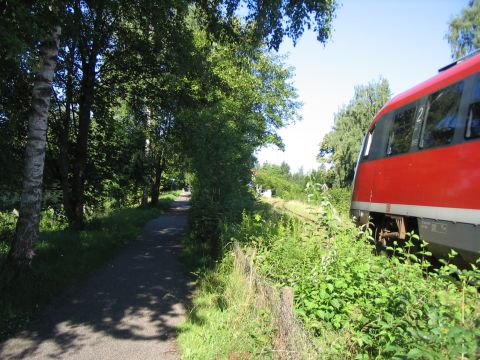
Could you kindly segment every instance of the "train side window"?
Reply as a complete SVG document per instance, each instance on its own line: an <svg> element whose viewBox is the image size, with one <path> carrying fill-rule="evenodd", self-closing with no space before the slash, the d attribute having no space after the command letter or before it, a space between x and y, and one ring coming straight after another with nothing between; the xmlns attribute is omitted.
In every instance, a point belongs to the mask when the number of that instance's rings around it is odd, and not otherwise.
<svg viewBox="0 0 480 360"><path fill-rule="evenodd" d="M413 133L415 125L415 113L416 107L411 108L406 110L398 113L394 116L393 126L388 139L387 151L387 155L393 155L405 153L409 151L411 146L412 138Z"/></svg>
<svg viewBox="0 0 480 360"><path fill-rule="evenodd" d="M423 132L419 147L428 148L449 144L452 142L455 130L459 123L457 116L464 85L463 81L431 94L428 98L428 109L426 118L423 127Z"/></svg>
<svg viewBox="0 0 480 360"><path fill-rule="evenodd" d="M367 135L365 146L365 149L363 155L364 158L368 157L368 156L370 152L374 132L375 128L372 128Z"/></svg>
<svg viewBox="0 0 480 360"><path fill-rule="evenodd" d="M471 104L468 112L467 123L465 134L465 136L467 139L480 137L480 102L476 102L472 104Z"/></svg>

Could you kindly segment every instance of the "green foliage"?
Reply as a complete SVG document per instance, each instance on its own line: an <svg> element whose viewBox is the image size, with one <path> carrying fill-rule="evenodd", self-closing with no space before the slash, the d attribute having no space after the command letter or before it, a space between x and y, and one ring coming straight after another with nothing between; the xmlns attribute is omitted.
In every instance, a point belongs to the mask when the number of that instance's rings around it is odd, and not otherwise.
<svg viewBox="0 0 480 360"><path fill-rule="evenodd" d="M18 177L22 175L24 150L26 141L26 130L33 78L33 69L32 65L35 53L25 51L33 46L36 40L35 32L39 31L38 16L28 2L14 1L3 2L0 6L2 13L0 24L0 30L4 35L0 36L0 85L0 131L1 135L0 140L0 166L3 170L0 180L0 185L3 195L16 185ZM28 27L22 27L26 22L30 23ZM17 56L22 52L24 56Z"/></svg>
<svg viewBox="0 0 480 360"><path fill-rule="evenodd" d="M259 4L253 1L247 1L248 7L253 14L249 15L255 20L255 31L261 34L261 38L266 38L268 43L275 49L278 50L280 43L285 35L291 38L294 44L303 33L305 27L314 29L317 33L317 39L324 44L329 37L331 30L331 22L334 16L334 12L336 8L336 0L314 0L312 1L295 1L291 2L271 1L264 1Z"/></svg>
<svg viewBox="0 0 480 360"><path fill-rule="evenodd" d="M363 138L368 128L376 114L391 96L391 92L387 80L381 78L376 82L372 82L366 85L356 86L354 96L347 105L341 108L335 115L334 129L324 137L320 146L319 161L323 164L330 164L334 173L333 185L344 187L350 186L354 176L355 165L358 157Z"/></svg>
<svg viewBox="0 0 480 360"><path fill-rule="evenodd" d="M288 165L284 163L280 166L267 163L259 167L254 170L254 184L261 191L271 189L274 197L286 200L296 200L314 202L320 200L309 197L309 187L314 186L324 194L327 195L329 200L340 213L348 216L351 199L351 189L340 187L328 187L331 183L333 171L328 171L321 167L305 175L300 171L291 175Z"/></svg>
<svg viewBox="0 0 480 360"><path fill-rule="evenodd" d="M273 196L277 196L283 199L289 200L294 199L300 199L304 198L305 177L302 173L296 174L291 174L288 164L284 163L281 165L265 164L255 169L254 180L254 184L258 186L263 191L271 188Z"/></svg>
<svg viewBox="0 0 480 360"><path fill-rule="evenodd" d="M250 215L245 215L241 225L230 228L230 238L256 248L255 263L259 271L279 286L292 286L295 291L295 305L297 316L318 336L318 343L330 350L332 358L415 358L419 359L478 358L480 338L480 296L477 290L480 279L480 270L473 264L469 270L461 270L448 262L436 271L427 272L429 253L423 244L422 250L415 254L410 251L418 235L409 233L409 239L404 247L396 245L390 249L396 256L374 256L369 231L360 231L337 216L328 198L318 193L313 193L313 198L318 197L322 202L322 210L314 223L305 224L297 220L263 211Z"/></svg>
<svg viewBox="0 0 480 360"><path fill-rule="evenodd" d="M10 244L12 243L14 235L16 223L18 218L18 213L13 211L9 212L0 212L0 259L6 256L10 248Z"/></svg>
<svg viewBox="0 0 480 360"><path fill-rule="evenodd" d="M4 70L0 76L0 129L2 133L0 163L5 175L0 180L1 189L13 194L20 193L27 116L29 109L33 70L40 40L50 33L53 25L61 26L62 35L49 112L48 146L45 161L45 189L61 189L63 208L71 227L81 229L84 224L84 213L88 216L113 198L116 206L122 206L150 198L153 204L170 177L183 178L185 171L192 171L196 180L194 198L197 229L204 239L215 233L220 218L240 213L251 199L248 186L255 148L266 143L280 143L275 130L294 117L297 104L289 79L290 73L266 48L277 49L285 35L295 41L302 35L305 26L316 31L321 42L327 41L336 4L334 0L288 2L260 1L108 1L42 1L3 1L1 8L0 30L9 35L0 38L0 66Z"/></svg>
<svg viewBox="0 0 480 360"><path fill-rule="evenodd" d="M74 231L66 229L66 223L64 217L50 209L46 210L42 214L40 238L34 249L36 255L32 263L32 272L20 274L16 282L4 289L0 295L0 338L7 336L21 327L56 296L60 294L65 288L97 268L116 253L124 245L138 236L146 222L164 212L179 192L172 192L162 196L162 200L156 208L141 209L133 207L116 210L97 215L89 220L84 231ZM12 222L12 215L1 213L0 233L3 233L5 222L9 227ZM7 252L8 244L0 241L0 269Z"/></svg>
<svg viewBox="0 0 480 360"><path fill-rule="evenodd" d="M273 1L269 0L259 1L255 0L237 1L230 0L213 2L203 0L196 2L197 6L203 10L209 30L217 36L230 37L230 41L239 39L239 34L233 33L230 27L238 22L236 15L240 12L245 14L242 20L250 31L240 34L244 37L248 37L250 42L264 42L271 48L277 50L285 36L291 38L294 43L301 37L305 28L314 30L317 34L317 40L323 43L327 41L331 33L331 25L337 5L337 0L285 1Z"/></svg>
<svg viewBox="0 0 480 360"><path fill-rule="evenodd" d="M274 331L270 314L267 310L260 308L255 304L253 290L247 283L243 275L232 267L232 257L230 253L213 269L204 269L197 282L197 287L193 305L189 313L187 321L181 326L178 340L183 359L208 359L212 358L227 359L235 358L244 359L271 359L272 340Z"/></svg>
<svg viewBox="0 0 480 360"><path fill-rule="evenodd" d="M333 187L326 190L325 194L328 196L329 203L330 201L332 205L340 213L348 216L350 209L352 194L352 192L350 188Z"/></svg>
<svg viewBox="0 0 480 360"><path fill-rule="evenodd" d="M0 263L3 258L6 257L14 238L15 230L18 217L18 211L14 209L11 211L0 211ZM55 231L64 230L67 225L66 219L62 212L51 207L48 207L41 212L40 221L40 231L44 232L47 231Z"/></svg>
<svg viewBox="0 0 480 360"><path fill-rule="evenodd" d="M452 59L458 59L470 53L476 49L480 48L480 33L479 29L480 19L480 1L476 0L470 0L468 7L462 10L461 14L451 20L449 24L449 32L445 35L451 47Z"/></svg>
<svg viewBox="0 0 480 360"><path fill-rule="evenodd" d="M197 85L202 87L203 101L192 109L183 109L178 120L182 126L190 130L184 134L183 142L191 169L194 175L192 183L192 207L190 215L190 229L198 241L209 244L213 254L221 254L223 246L219 237L223 220L238 221L243 209L251 207L254 199L249 186L252 176L251 171L254 165L254 150L260 146L277 141L276 130L295 118L298 105L295 92L290 82L291 72L285 68L280 59L259 46L252 46L247 43L236 44L220 43L212 50L203 32L199 31L196 35L196 42L208 53L207 60L213 76L210 81ZM240 26L238 32L243 30Z"/></svg>

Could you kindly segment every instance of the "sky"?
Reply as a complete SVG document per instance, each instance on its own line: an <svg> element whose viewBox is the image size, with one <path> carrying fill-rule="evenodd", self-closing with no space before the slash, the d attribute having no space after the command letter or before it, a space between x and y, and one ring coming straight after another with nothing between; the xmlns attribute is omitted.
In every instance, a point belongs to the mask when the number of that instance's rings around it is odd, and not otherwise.
<svg viewBox="0 0 480 360"><path fill-rule="evenodd" d="M450 46L445 38L450 20L461 13L462 9L468 5L468 0L341 0L333 24L333 30L330 40L324 45L318 42L313 31L306 31L294 48L291 41L285 41L279 52L286 55L285 64L294 68L292 82L296 89L303 106L299 113L303 119L278 131L285 144L284 153L275 147L262 148L256 155L260 164L266 162L278 164L284 161L288 163L292 171L298 171L301 166L305 172L318 168L316 159L323 136L332 129L335 114L341 106L348 103L353 96L355 85L365 85L382 77L388 80L394 96L436 75L440 68L452 62Z"/></svg>

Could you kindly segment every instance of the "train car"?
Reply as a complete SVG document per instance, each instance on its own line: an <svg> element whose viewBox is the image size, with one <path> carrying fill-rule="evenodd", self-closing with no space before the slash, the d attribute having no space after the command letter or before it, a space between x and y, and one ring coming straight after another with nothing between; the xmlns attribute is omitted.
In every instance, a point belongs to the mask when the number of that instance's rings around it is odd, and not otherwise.
<svg viewBox="0 0 480 360"><path fill-rule="evenodd" d="M426 242L434 255L443 256L454 248L466 262L475 261L480 255L480 52L442 68L437 75L388 101L372 121L362 145L355 174L351 206L351 213L360 224L367 224L371 220L375 225L376 240L382 242L392 239L405 239L407 232L413 230Z"/></svg>

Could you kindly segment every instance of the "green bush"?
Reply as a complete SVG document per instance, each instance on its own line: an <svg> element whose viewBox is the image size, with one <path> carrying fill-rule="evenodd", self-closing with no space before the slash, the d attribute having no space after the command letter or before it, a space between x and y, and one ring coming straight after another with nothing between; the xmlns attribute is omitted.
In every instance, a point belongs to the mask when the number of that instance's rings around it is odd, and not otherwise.
<svg viewBox="0 0 480 360"><path fill-rule="evenodd" d="M295 291L295 307L297 315L316 336L319 343L328 344L333 357L350 358L410 358L415 359L478 358L480 339L480 298L477 288L480 284L480 271L474 266L469 270L461 270L449 263L434 271L427 271L429 253L425 248L417 254L410 253L411 241L404 247L395 246L390 249L396 256L374 256L368 232L363 232L336 216L327 196L323 196L322 212L316 222L308 225L291 218L283 217L265 211L250 215L245 214L242 224L230 228L230 238L257 248L255 263L260 272L279 286L292 286ZM411 239L418 236L410 233ZM327 332L330 339L324 339Z"/></svg>
<svg viewBox="0 0 480 360"><path fill-rule="evenodd" d="M271 189L273 197L279 197L286 200L301 200L305 199L304 187L305 185L305 176L302 174L291 174L288 165L285 163L280 166L272 164L266 164L256 169L256 173L254 179L255 185L259 187L263 190Z"/></svg>
<svg viewBox="0 0 480 360"><path fill-rule="evenodd" d="M0 263L7 254L14 237L15 229L18 217L18 211L16 210L6 212L0 212ZM51 207L49 207L41 212L39 228L41 232L64 230L67 226L67 220L62 211Z"/></svg>
<svg viewBox="0 0 480 360"><path fill-rule="evenodd" d="M339 211L339 213L347 215L349 214L350 207L352 194L352 190L349 188L334 187L327 190L328 199L331 203L335 209Z"/></svg>
<svg viewBox="0 0 480 360"><path fill-rule="evenodd" d="M10 212L0 212L0 262L3 257L7 254L10 248L10 245L13 240L18 214L15 210Z"/></svg>

